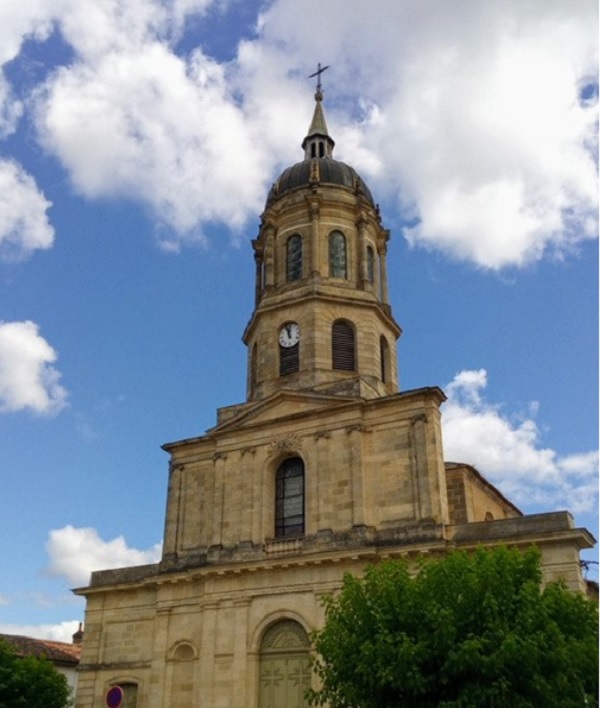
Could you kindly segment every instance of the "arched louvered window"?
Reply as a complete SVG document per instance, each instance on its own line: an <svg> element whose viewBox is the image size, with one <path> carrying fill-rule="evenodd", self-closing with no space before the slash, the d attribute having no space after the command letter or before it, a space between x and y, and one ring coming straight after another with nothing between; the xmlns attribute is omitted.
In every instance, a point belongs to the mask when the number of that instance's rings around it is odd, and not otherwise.
<svg viewBox="0 0 600 708"><path fill-rule="evenodd" d="M294 234L287 240L286 249L286 278L288 282L301 279L302 275L302 237L298 234Z"/></svg>
<svg viewBox="0 0 600 708"><path fill-rule="evenodd" d="M380 349L381 371L381 378L384 383L388 383L390 374L389 369L390 365L389 354L389 346L387 341L385 337L381 335L380 340Z"/></svg>
<svg viewBox="0 0 600 708"><path fill-rule="evenodd" d="M289 348L279 347L280 359L280 364L279 371L281 377L299 371L299 342L292 347Z"/></svg>
<svg viewBox="0 0 600 708"><path fill-rule="evenodd" d="M367 246L366 254L367 256L367 277L370 284L374 283L375 267L375 256L373 247Z"/></svg>
<svg viewBox="0 0 600 708"><path fill-rule="evenodd" d="M333 231L329 236L329 271L330 277L347 278L346 237L339 231Z"/></svg>
<svg viewBox="0 0 600 708"><path fill-rule="evenodd" d="M352 326L349 322L343 320L339 320L333 323L332 330L332 368L338 370L354 371L356 367L355 364L355 341L354 330Z"/></svg>
<svg viewBox="0 0 600 708"><path fill-rule="evenodd" d="M275 537L279 538L304 534L304 493L305 483L304 464L301 458L293 457L285 460L279 467L276 474L275 525Z"/></svg>

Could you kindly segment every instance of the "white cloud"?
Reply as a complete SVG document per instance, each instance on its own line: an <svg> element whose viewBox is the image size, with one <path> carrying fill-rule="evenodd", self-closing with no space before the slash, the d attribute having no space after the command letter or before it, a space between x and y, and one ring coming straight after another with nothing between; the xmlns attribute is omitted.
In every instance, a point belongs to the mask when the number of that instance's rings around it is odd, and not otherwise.
<svg viewBox="0 0 600 708"><path fill-rule="evenodd" d="M68 643L72 643L72 635L79 629L79 622L75 620L71 621L65 621L54 624L41 624L37 625L31 624L14 624L0 623L0 633L23 636L54 641L58 641Z"/></svg>
<svg viewBox="0 0 600 708"><path fill-rule="evenodd" d="M268 183L282 165L301 159L300 143L311 115L308 56L332 65L325 79L326 95L328 124L337 143L336 156L351 162L370 183L379 200L392 204L416 221L405 233L411 244L439 250L489 269L524 265L548 256L561 257L597 234L597 172L595 167L597 100L581 100L581 87L597 81L597 7L588 0L468 0L458 3L381 0L368 10L359 0L274 0L257 20L256 39L239 42L237 58L222 65L199 49L183 55L177 42L190 15L196 15L199 46L202 40L200 16L225 3L215 0L61 0L27 9L10 1L2 37L5 41L4 61L16 55L25 36L44 38L54 26L74 52L74 60L57 70L36 93L35 111L41 142L65 166L77 191L90 198L125 196L143 203L175 233L164 235L163 248L177 251L182 239L203 240L207 225L220 222L238 231L261 210ZM23 106L0 84L0 129L12 130Z"/></svg>
<svg viewBox="0 0 600 708"><path fill-rule="evenodd" d="M377 192L400 195L402 209L421 220L406 234L412 244L441 249L456 257L493 269L536 261L548 253L559 254L571 251L579 241L596 236L597 174L590 144L595 143L597 106L578 100L582 85L597 73L597 7L586 0L567 3L557 0L495 0L487 2L415 3L410 0L380 0L373 11L366 11L362 2L345 0L295 2L279 0L262 16L260 45L269 47L285 65L303 67L305 56L320 57L332 66L324 83L347 99L338 113L328 110L331 131L338 140L337 151L372 178ZM370 119L347 127L349 105L359 106L358 95L370 109Z"/></svg>
<svg viewBox="0 0 600 708"><path fill-rule="evenodd" d="M51 205L39 190L33 178L16 162L0 159L0 259L9 260L21 260L29 257L34 250L51 248L54 237L54 231L48 220L46 212Z"/></svg>
<svg viewBox="0 0 600 708"><path fill-rule="evenodd" d="M0 322L0 412L11 412L29 409L37 413L46 414L57 413L66 406L67 392L59 383L60 373L51 365L57 360L57 354L47 341L40 335L36 324L30 321L18 322Z"/></svg>
<svg viewBox="0 0 600 708"><path fill-rule="evenodd" d="M483 369L476 371L460 371L446 388L448 399L443 408L443 426L445 459L472 464L519 506L530 511L540 508L565 508L577 513L591 511L597 507L599 453L595 451L562 456L554 450L542 446L540 431L532 415L538 406L531 406L527 415L516 420L504 413L500 406L488 403L482 394L487 384L487 373Z"/></svg>
<svg viewBox="0 0 600 708"><path fill-rule="evenodd" d="M88 584L92 571L155 563L160 559L162 546L160 543L147 550L140 550L129 547L122 536L105 542L94 528L77 528L70 525L51 531L46 546L51 561L49 571L52 575L63 576L71 583L78 585Z"/></svg>
<svg viewBox="0 0 600 708"><path fill-rule="evenodd" d="M204 223L220 221L239 229L251 211L256 213L261 207L267 185L255 168L261 162L258 148L245 123L243 115L229 94L222 68L198 51L186 62L175 56L164 43L150 42L133 53L124 50L107 54L92 67L82 63L60 70L38 99L38 123L45 146L59 156L69 170L75 187L90 197L128 195L150 205L161 219L182 234L190 235Z"/></svg>

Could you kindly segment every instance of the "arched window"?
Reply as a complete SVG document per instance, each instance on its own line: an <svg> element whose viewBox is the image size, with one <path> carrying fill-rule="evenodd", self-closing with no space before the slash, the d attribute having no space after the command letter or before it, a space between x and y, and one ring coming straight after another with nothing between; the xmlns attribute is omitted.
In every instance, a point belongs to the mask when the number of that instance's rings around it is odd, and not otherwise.
<svg viewBox="0 0 600 708"><path fill-rule="evenodd" d="M305 630L297 621L285 619L270 626L266 631L261 642L259 664L259 708L271 708L275 706L292 706L303 707L308 705L305 698L305 693L310 686L311 676L309 648L309 639Z"/></svg>
<svg viewBox="0 0 600 708"><path fill-rule="evenodd" d="M369 283L374 283L375 265L375 256L373 247L367 246L366 254L367 256L367 278Z"/></svg>
<svg viewBox="0 0 600 708"><path fill-rule="evenodd" d="M301 279L302 275L302 237L298 234L294 234L287 240L286 249L286 278L288 282Z"/></svg>
<svg viewBox="0 0 600 708"><path fill-rule="evenodd" d="M332 327L332 368L338 370L355 371L355 343L354 330L352 326L349 322L342 320L337 320Z"/></svg>
<svg viewBox="0 0 600 708"><path fill-rule="evenodd" d="M300 457L293 457L285 460L279 467L276 474L275 525L275 538L302 535L304 531L304 464Z"/></svg>
<svg viewBox="0 0 600 708"><path fill-rule="evenodd" d="M380 350L381 372L381 376L382 382L387 383L389 379L390 372L389 371L390 364L389 357L389 346L387 341L385 337L381 335L380 340Z"/></svg>
<svg viewBox="0 0 600 708"><path fill-rule="evenodd" d="M330 277L347 278L346 237L339 231L333 231L329 236L329 271Z"/></svg>

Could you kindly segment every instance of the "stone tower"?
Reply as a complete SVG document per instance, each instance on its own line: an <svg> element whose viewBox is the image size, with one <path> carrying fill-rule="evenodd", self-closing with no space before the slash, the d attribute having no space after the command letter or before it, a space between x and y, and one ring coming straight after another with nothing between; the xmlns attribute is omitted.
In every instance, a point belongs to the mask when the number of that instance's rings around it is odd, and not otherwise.
<svg viewBox="0 0 600 708"><path fill-rule="evenodd" d="M252 242L256 263L254 309L242 338L248 349L247 401L217 411L217 425L202 435L162 446L170 455L168 494L162 561L154 565L94 572L89 587L75 591L88 599L77 708L101 707L109 690L136 708L296 708L304 705L303 694L311 681L309 632L323 623L322 596L340 588L344 572L360 574L365 565L384 558L440 555L454 548L501 544L541 547L546 578L563 577L573 589L583 589L578 552L594 543L588 531L576 528L567 511L525 516L471 466L443 461L440 415L444 394L438 387L398 391L396 342L401 332L393 317L387 294L386 254L389 237L368 187L353 168L335 159L322 105L323 95L319 84L312 121L302 145L304 158L281 173L268 195L257 238Z"/></svg>

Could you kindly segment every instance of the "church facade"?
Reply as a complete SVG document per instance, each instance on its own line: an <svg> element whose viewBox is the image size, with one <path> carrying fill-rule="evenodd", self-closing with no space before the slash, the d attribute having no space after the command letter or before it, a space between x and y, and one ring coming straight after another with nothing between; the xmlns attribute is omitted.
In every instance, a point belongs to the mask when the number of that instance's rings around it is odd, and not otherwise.
<svg viewBox="0 0 600 708"><path fill-rule="evenodd" d="M303 145L304 159L283 171L270 191L253 246L256 265L253 312L242 338L248 349L247 401L217 411L217 424L202 436L163 445L170 459L163 555L158 564L95 572L88 587L75 591L88 599L76 708L97 708L110 704L143 708L300 708L311 679L309 634L325 621L321 598L339 589L345 572L360 574L366 565L387 558L438 557L452 549L503 544L540 547L545 580L563 578L573 590L584 590L578 553L595 542L587 530L576 528L568 511L525 516L472 466L443 461L440 407L446 397L438 387L399 390L396 343L401 333L388 300L386 258L389 236L368 187L354 169L333 157L334 142L328 133L319 84L313 118Z"/></svg>

